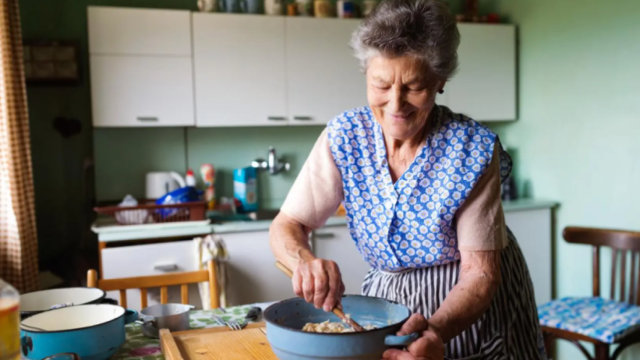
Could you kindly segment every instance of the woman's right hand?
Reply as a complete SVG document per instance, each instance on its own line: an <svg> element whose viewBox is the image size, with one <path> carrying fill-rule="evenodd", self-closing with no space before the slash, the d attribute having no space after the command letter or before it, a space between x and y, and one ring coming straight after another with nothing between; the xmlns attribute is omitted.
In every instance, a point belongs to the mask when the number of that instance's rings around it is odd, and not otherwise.
<svg viewBox="0 0 640 360"><path fill-rule="evenodd" d="M313 304L317 309L322 308L328 312L340 305L340 301L345 290L345 288L338 265L334 261L321 259L317 258L309 261L301 261L295 269L292 278L293 289L296 295Z"/></svg>

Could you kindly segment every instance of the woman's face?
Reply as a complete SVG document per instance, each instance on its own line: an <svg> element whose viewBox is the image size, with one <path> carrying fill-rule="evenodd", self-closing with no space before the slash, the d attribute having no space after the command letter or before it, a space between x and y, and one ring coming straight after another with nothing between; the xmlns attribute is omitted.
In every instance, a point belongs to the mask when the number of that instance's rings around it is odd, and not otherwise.
<svg viewBox="0 0 640 360"><path fill-rule="evenodd" d="M405 140L413 138L421 131L426 123L428 116L434 105L437 91L443 87L444 82L436 79L427 72L423 64L415 58L408 56L391 58L382 56L377 56L369 59L366 73L368 102L377 120L383 128L384 134L398 140Z"/></svg>

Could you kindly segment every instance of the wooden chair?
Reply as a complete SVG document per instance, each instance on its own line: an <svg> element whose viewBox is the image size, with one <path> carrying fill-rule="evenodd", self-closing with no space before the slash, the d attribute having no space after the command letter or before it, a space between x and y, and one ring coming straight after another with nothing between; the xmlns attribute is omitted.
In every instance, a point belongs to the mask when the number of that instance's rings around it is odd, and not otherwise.
<svg viewBox="0 0 640 360"><path fill-rule="evenodd" d="M612 262L610 299L640 306L640 273L637 262L640 266L640 232L576 227L566 227L563 232L563 236L567 243L592 245L593 277L593 297L600 297L600 247L609 247L612 251ZM546 326L542 326L548 356L554 353L554 339L562 339L570 342L577 346L584 355L590 360L594 359L579 341L583 341L594 344L595 350L595 360L615 360L625 348L640 341L640 331L634 331L626 335L615 343L617 347L611 356L609 346L613 345L591 337L569 331ZM616 282L616 274L619 270L620 276L619 282ZM630 257L630 267L627 269L627 261Z"/></svg>
<svg viewBox="0 0 640 360"><path fill-rule="evenodd" d="M111 279L99 279L96 271L92 269L88 271L88 275L87 283L88 287L96 287L106 291L113 291L118 290L120 294L120 306L127 308L127 301L126 290L131 289L140 289L141 295L141 309L147 308L147 288L160 288L161 300L161 304L166 304L168 301L168 287L181 285L181 302L184 304L189 304L189 296L188 285L193 283L208 282L209 286L210 304L212 309L219 308L219 292L216 275L215 262L211 259L207 264L207 269L205 270L138 277Z"/></svg>

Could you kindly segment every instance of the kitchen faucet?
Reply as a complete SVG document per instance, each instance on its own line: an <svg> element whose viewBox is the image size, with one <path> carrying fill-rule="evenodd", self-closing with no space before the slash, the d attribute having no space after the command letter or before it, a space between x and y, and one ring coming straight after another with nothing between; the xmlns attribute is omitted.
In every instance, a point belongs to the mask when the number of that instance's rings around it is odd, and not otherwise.
<svg viewBox="0 0 640 360"><path fill-rule="evenodd" d="M290 163L284 163L282 159L278 159L276 155L276 151L274 147L270 145L268 156L268 160L266 161L260 158L254 160L251 164L252 167L260 169L267 169L270 175L275 175L283 171L289 171L290 167Z"/></svg>

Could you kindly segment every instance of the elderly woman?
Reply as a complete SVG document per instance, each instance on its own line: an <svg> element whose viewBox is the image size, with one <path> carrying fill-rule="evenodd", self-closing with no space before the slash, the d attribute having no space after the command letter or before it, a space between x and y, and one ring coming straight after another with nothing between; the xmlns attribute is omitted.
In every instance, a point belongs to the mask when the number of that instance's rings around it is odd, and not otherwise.
<svg viewBox="0 0 640 360"><path fill-rule="evenodd" d="M420 332L422 336L405 351L388 350L385 359L525 359L544 359L544 354L531 281L525 261L514 236L505 226L500 197L500 183L511 170L511 160L501 147L497 135L472 119L435 104L436 94L443 91L456 68L459 36L455 20L442 3L436 0L385 0L364 20L353 36L352 45L366 75L369 106L346 111L332 120L320 136L271 228L271 246L276 258L294 270L293 292L327 311L338 305L344 290L338 265L331 260L316 258L308 245L308 233L324 224L343 201L347 214L346 218L355 246L372 268L363 281L362 294L379 297L405 304L415 313L403 327L401 333Z"/></svg>

